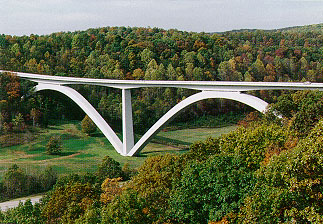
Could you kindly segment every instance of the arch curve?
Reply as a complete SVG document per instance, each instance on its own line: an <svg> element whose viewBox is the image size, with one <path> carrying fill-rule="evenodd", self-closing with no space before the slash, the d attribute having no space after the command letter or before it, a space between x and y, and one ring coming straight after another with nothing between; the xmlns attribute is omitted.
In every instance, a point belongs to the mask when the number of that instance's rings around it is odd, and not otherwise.
<svg viewBox="0 0 323 224"><path fill-rule="evenodd" d="M161 128L169 122L178 114L184 109L190 105L194 103L204 99L217 98L229 99L237 101L246 104L263 113L265 112L268 105L268 103L254 96L237 92L212 91L202 91L191 96L182 101L176 105L171 109L154 124L141 138L134 146L126 156L132 156L138 154L155 134L161 130Z"/></svg>
<svg viewBox="0 0 323 224"><path fill-rule="evenodd" d="M75 90L69 87L55 84L47 84L39 83L34 89L35 92L43 90L52 90L57 91L65 95L71 99L88 115L114 147L118 153L122 154L122 148L123 144L119 138L108 124L96 110L82 95Z"/></svg>
<svg viewBox="0 0 323 224"><path fill-rule="evenodd" d="M185 108L194 103L205 99L216 98L231 99L248 105L261 112L265 112L268 105L268 103L254 96L249 95L238 92L212 91L203 91L195 94L187 98L176 105L171 109L156 122L141 138L131 149L126 155L123 151L123 144L119 138L108 124L90 103L79 93L75 90L69 87L55 84L39 83L34 89L34 91L51 90L57 91L64 94L75 102L93 121L102 132L119 154L126 156L132 156L138 154L146 145L152 137L160 131L162 127L168 123Z"/></svg>

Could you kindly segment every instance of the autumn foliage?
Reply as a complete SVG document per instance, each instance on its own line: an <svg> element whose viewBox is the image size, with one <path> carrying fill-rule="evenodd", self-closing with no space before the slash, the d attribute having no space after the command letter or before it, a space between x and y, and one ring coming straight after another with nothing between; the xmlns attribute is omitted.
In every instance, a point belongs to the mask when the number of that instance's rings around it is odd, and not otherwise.
<svg viewBox="0 0 323 224"><path fill-rule="evenodd" d="M27 217L31 223L173 223L322 223L323 219L323 156L323 110L322 93L317 91L252 91L247 93L262 98L271 104L266 115L251 112L247 106L222 99L203 101L191 107L175 121L186 122L201 115L214 115L230 112L249 113L236 129L228 134L192 144L187 152L148 157L140 168L130 178L112 157L105 156L94 174L76 174L59 179L52 191L48 193L42 203L34 206L28 202L6 213L0 212L0 222L26 223ZM8 35L0 35L0 68L15 71L33 72L43 74L95 78L153 80L213 80L274 82L278 81L323 82L322 25L317 25L273 31L240 31L215 34L186 32L153 28L108 27L68 33L61 32L43 36L15 37ZM61 97L55 93L25 97L32 86L13 75L0 75L0 135L24 131L24 124L45 126L50 118L65 115L80 119L85 115L78 112L75 106ZM144 88L132 91L133 113L135 129L142 133L175 104L195 92L190 90L169 88L161 89ZM76 87L91 102L113 127L120 130L121 106L120 91L96 86ZM9 195L26 193L25 187L32 183L20 167L12 166L8 171L0 188ZM85 118L86 133L93 133L89 119Z"/></svg>

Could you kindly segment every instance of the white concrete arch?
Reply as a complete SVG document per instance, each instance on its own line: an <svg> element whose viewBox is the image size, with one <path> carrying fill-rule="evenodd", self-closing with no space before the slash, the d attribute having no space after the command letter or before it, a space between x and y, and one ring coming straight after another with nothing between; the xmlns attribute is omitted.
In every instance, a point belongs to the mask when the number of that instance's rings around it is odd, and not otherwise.
<svg viewBox="0 0 323 224"><path fill-rule="evenodd" d="M36 87L35 85L34 91L49 90L53 90L62 93L71 99L88 115L114 147L118 153L123 154L122 149L123 151L123 145L120 139L119 138L108 124L96 110L82 95L75 90L69 87L55 84L47 84L39 83Z"/></svg>
<svg viewBox="0 0 323 224"><path fill-rule="evenodd" d="M217 98L229 99L237 101L246 104L263 113L265 112L268 105L268 103L254 96L237 92L208 91L202 91L191 96L182 101L176 105L171 109L154 124L141 138L134 146L126 156L132 156L138 154L142 150L152 137L160 131L162 127L172 120L172 119L184 109L190 105L194 103L204 99Z"/></svg>

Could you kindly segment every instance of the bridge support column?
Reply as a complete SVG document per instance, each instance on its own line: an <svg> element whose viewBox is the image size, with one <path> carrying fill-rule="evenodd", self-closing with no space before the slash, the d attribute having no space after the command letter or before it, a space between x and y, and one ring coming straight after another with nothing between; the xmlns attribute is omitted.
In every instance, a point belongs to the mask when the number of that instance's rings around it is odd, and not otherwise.
<svg viewBox="0 0 323 224"><path fill-rule="evenodd" d="M128 154L133 147L134 145L134 137L133 126L132 111L131 94L131 90L129 89L122 89L122 112L123 132L123 147L122 154L124 155L128 155Z"/></svg>

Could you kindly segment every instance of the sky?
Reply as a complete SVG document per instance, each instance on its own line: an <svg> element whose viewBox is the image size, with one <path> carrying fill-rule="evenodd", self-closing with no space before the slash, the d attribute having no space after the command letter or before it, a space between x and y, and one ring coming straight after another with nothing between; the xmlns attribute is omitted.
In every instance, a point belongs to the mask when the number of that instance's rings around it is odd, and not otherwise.
<svg viewBox="0 0 323 224"><path fill-rule="evenodd" d="M304 25L323 23L323 0L0 0L0 34L8 34L12 35L49 34L54 32L67 31L85 30L89 28L96 28L110 26L141 27L157 27L167 29L176 29L185 31L202 32L218 32L227 31L235 29L272 29Z"/></svg>

